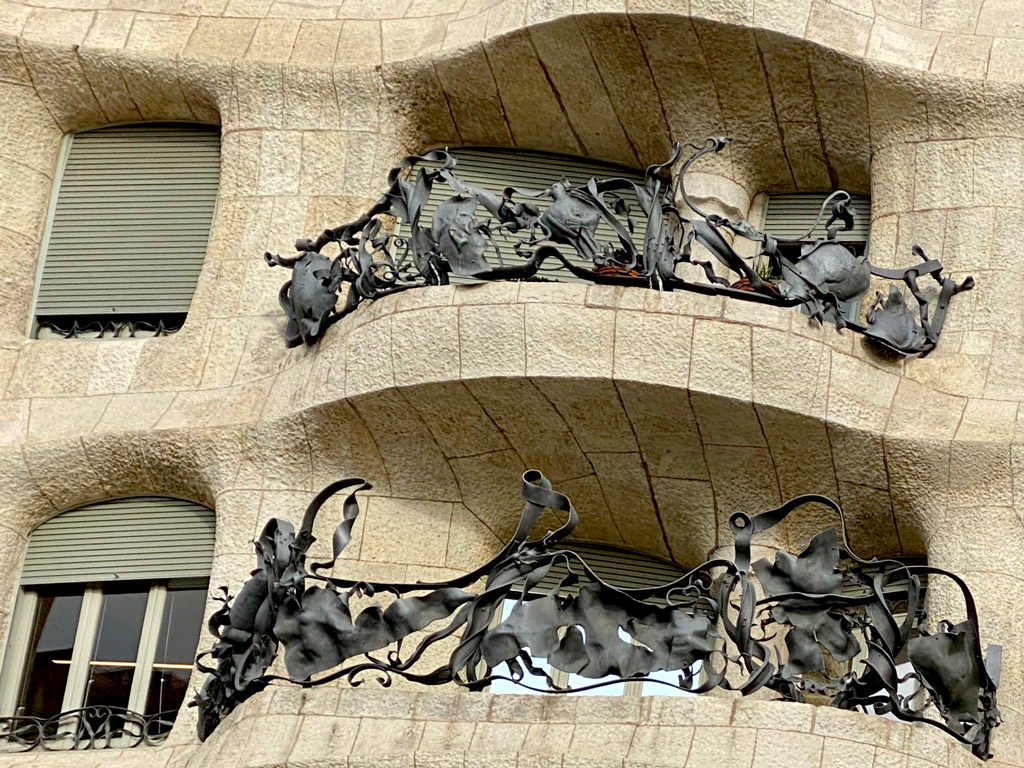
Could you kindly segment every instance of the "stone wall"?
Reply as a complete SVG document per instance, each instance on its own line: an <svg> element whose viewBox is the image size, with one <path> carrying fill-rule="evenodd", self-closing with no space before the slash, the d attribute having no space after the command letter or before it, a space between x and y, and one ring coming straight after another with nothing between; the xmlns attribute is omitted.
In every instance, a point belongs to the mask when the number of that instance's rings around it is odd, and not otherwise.
<svg viewBox="0 0 1024 768"><path fill-rule="evenodd" d="M0 2L0 435L0 622L6 624L28 531L47 517L89 501L137 493L165 493L202 501L218 511L213 585L239 586L252 566L250 541L272 515L296 519L314 491L340 476L362 475L376 485L337 574L372 579L434 578L464 571L494 553L517 519L519 473L541 468L583 513L580 535L692 564L730 541L722 523L734 510L758 511L803 491L830 494L845 507L859 554L917 554L966 576L979 601L984 641L1005 646L995 764L1024 766L1024 605L1017 599L1024 543L1017 499L1024 463L1018 413L1024 394L1024 302L1019 298L1015 231L1024 191L1024 3L1016 0L808 0L527 2L519 0L99 0ZM356 215L382 190L387 169L402 156L431 146L496 145L564 152L641 167L666 157L671 139L734 135L730 150L701 167L703 188L740 210L758 193L845 187L873 194L871 259L883 266L910 264L912 243L979 286L955 299L939 347L926 360L884 361L852 334L812 327L796 312L692 295L572 285L505 284L416 290L359 309L312 349L285 350L276 293L287 275L260 257ZM66 132L110 123L157 119L196 120L223 125L221 192L210 245L186 326L175 336L141 341L27 340L38 255L61 139ZM614 764L657 764L685 749L693 766L715 761L722 744L737 744L748 763L832 764L833 736L850 739L859 765L967 764L967 750L911 747L916 729L808 707L705 701L679 705L665 735L652 711L678 704L605 700L602 718L625 734ZM301 728L329 728L358 764L358 737L396 745L395 765L440 764L438 754L492 766L523 750L525 730L541 730L552 759L519 757L519 765L586 765L590 703L492 697L457 698L476 715L388 711L377 723L369 714L399 693L361 690L342 696L366 719L357 729L318 707ZM296 728L305 708L277 691L255 700L206 747L188 744L193 721L183 714L170 748L116 759L146 765L202 764L243 742L264 705ZM811 528L796 522L770 543L799 549ZM37 763L110 764L102 755L43 756ZM284 761L236 746L239 767ZM524 707L516 728L488 724L505 707ZM405 742L398 735L431 731L436 742ZM826 731L834 727L886 734L861 738ZM544 708L577 708L557 725Z"/></svg>
<svg viewBox="0 0 1024 768"><path fill-rule="evenodd" d="M877 766L976 768L984 764L932 728L803 704L787 705L746 699L653 697L629 700L603 696L566 697L337 689L272 688L246 702L200 749L193 745L166 747L118 755L119 764L149 768L220 768L225 765L254 768L288 765L303 768L492 768L497 765L530 768L746 768L763 765L819 766L823 768ZM11 758L9 766L66 765L78 768L104 768L110 764L109 755L90 754Z"/></svg>

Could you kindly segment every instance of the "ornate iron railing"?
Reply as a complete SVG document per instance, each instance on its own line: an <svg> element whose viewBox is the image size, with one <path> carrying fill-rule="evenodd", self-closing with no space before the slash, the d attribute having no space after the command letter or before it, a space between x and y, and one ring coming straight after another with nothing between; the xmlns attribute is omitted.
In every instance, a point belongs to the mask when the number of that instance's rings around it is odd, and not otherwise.
<svg viewBox="0 0 1024 768"><path fill-rule="evenodd" d="M122 708L100 705L71 710L48 717L21 715L0 719L0 751L26 751L38 749L50 751L63 751L114 748L133 748L139 746L155 746L165 740L176 717L177 710L145 715Z"/></svg>
<svg viewBox="0 0 1024 768"><path fill-rule="evenodd" d="M51 316L38 318L36 337L41 338L60 338L64 339L83 338L117 338L154 337L171 335L179 331L184 323L185 315L173 315L168 317L124 319L101 317L63 317Z"/></svg>
<svg viewBox="0 0 1024 768"><path fill-rule="evenodd" d="M406 158L388 174L388 191L358 219L296 243L297 257L264 254L268 264L289 267L293 274L278 295L287 317L286 345L313 344L336 322L363 302L424 285L448 284L449 275L495 280L532 278L547 260L576 276L595 283L700 292L785 307L802 307L812 319L847 327L899 355L928 354L937 343L951 298L974 285L970 276L959 283L942 275L942 265L915 245L911 251L918 262L903 269L882 269L837 240L837 232L853 229L854 214L847 191L835 191L824 200L817 220L802 239L785 241L744 222L706 213L685 191L685 173L701 157L724 150L731 138L709 138L701 145L685 145L693 150L673 183L669 173L685 148L677 143L667 162L647 168L643 184L625 178L593 179L579 188L563 180L539 191L509 187L497 193L459 179L455 154L440 150ZM858 301L870 290L872 276L892 281L885 296L877 291L863 322L844 317L843 305ZM438 183L446 184L454 194L438 206L430 222L422 221L425 204ZM742 258L730 243L736 236L754 242L756 255ZM406 235L398 237L387 231L381 216L387 214L401 222ZM685 279L677 274L679 264L697 265L705 279ZM511 242L516 258L508 264L495 236ZM826 214L826 237L805 243ZM719 267L695 257L694 242L702 246ZM598 228L603 223L614 232L615 242L601 241ZM923 276L933 277L937 290L929 292L917 282ZM320 252L332 242L341 248L333 260ZM341 310L336 305L345 283L349 285ZM425 164L414 178L404 172L419 164ZM642 233L642 248L634 244L635 233ZM625 199L632 194L638 203L634 209Z"/></svg>
<svg viewBox="0 0 1024 768"><path fill-rule="evenodd" d="M497 679L524 685L527 671L545 682L543 691L565 693L674 671L676 682L656 681L697 694L720 688L748 694L761 689L773 690L784 700L801 701L807 693L828 696L835 707L891 713L902 720L931 723L987 758L991 730L999 723L996 696L999 650L990 645L987 669L973 597L962 578L934 567L860 558L849 548L842 509L827 497L806 494L756 516L736 512L728 521L734 537L734 557L712 559L672 582L649 588L623 590L601 580L579 554L560 546L579 521L569 498L555 491L541 473L531 470L522 477L525 506L514 536L493 559L464 576L440 583L380 583L326 576L346 546L359 511L355 493L371 486L360 479L339 480L323 489L310 504L297 531L286 520L270 519L256 543L258 568L234 599L223 589L223 605L208 621L217 643L196 660L208 677L198 697L200 738L205 738L238 703L279 679L310 687L343 678L355 686L369 673L387 685L394 674L427 685L455 684L479 691ZM823 529L798 556L779 550L773 560L750 561L752 540L807 504L835 514L837 526ZM918 622L924 575L931 585L949 578L963 596L967 619L957 624L941 620L931 632ZM333 558L305 567L314 521L324 502L347 489L341 520L333 535ZM426 651L445 641L455 644L447 661L433 670L417 668ZM564 525L532 540L531 532L545 508L565 515ZM567 576L540 598L526 599L553 566L567 566ZM558 687L540 659L555 669L595 681L580 688ZM354 615L355 600L379 593L394 597L386 609L373 604ZM281 645L289 678L266 674ZM424 632L409 653L402 652L403 639ZM901 676L896 663L905 653L913 670ZM516 603L504 619L502 607L509 598ZM915 691L903 693L900 684L912 680ZM307 578L323 584L307 588Z"/></svg>

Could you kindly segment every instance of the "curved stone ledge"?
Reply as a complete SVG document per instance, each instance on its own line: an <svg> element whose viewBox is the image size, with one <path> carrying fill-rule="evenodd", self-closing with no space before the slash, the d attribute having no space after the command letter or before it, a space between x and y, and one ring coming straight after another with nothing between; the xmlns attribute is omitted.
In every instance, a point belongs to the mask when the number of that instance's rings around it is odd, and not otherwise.
<svg viewBox="0 0 1024 768"><path fill-rule="evenodd" d="M280 316L262 316L242 324L248 336L225 387L202 384L210 366L218 366L208 328L204 333L140 341L29 342L12 364L8 401L31 400L30 409L12 408L2 434L11 442L41 442L90 431L215 426L231 423L233 411L223 407L258 392L267 398L258 418L271 420L306 407L383 390L437 382L502 377L605 378L674 387L792 410L847 426L882 431L902 395L912 399L931 393L955 425L968 398L938 393L904 376L905 362L888 362L868 351L858 336L837 333L831 326L811 327L798 312L685 292L663 293L642 289L567 284L493 283L474 286L420 288L374 302L339 323L316 349L283 350ZM913 413L900 413L890 427L895 435L916 433ZM46 411L64 406L83 416L56 425ZM830 390L830 368L838 368Z"/></svg>
<svg viewBox="0 0 1024 768"><path fill-rule="evenodd" d="M893 765L958 766L984 765L968 751L933 728L823 707L744 699L653 697L638 699L598 696L573 697L337 689L312 690L272 689L244 704L187 762L188 768L218 767L228 755L238 756L237 768L255 768L270 765L378 768L382 766L572 766L576 768L670 766L677 767L756 768L781 765L866 768Z"/></svg>
<svg viewBox="0 0 1024 768"><path fill-rule="evenodd" d="M884 363L832 327L811 328L799 313L692 294L560 284L498 283L478 286L421 288L381 300L344 318L316 348L279 351L280 318L267 318L267 334L251 340L252 365L239 364L234 386L191 391L145 391L83 396L47 396L8 402L8 452L2 476L11 527L23 535L44 517L102 496L161 491L210 503L229 490L309 492L342 475L367 476L381 496L434 501L466 508L500 540L514 522L515 478L529 467L541 469L586 511L585 537L699 563L716 544L713 529L732 511L769 508L798 493L817 492L838 498L863 536L851 542L863 554L923 554L928 539L952 508L1011 506L1017 403L950 396L898 374L913 363ZM59 382L64 375L83 376L88 388L112 375L110 365L81 365L69 371L42 353L23 359L14 380ZM46 343L46 350L120 351L132 342ZM620 527L611 510L639 505L642 519ZM170 354L165 361L166 387L181 368ZM685 534L688 524L712 533L708 539ZM229 551L246 552L245 537ZM799 527L791 546L804 546Z"/></svg>
<svg viewBox="0 0 1024 768"><path fill-rule="evenodd" d="M440 768L511 766L534 768L773 768L784 764L806 768L887 768L893 766L964 768L1001 765L998 761L985 763L932 727L830 708L771 701L720 698L647 697L639 699L599 696L574 697L425 692L327 687L308 691L273 687L239 707L204 744L182 743L176 730L165 747L118 752L118 764L130 768L296 768L407 768L413 765ZM31 754L7 756L3 764L13 768L30 765L93 768L108 765L104 752Z"/></svg>

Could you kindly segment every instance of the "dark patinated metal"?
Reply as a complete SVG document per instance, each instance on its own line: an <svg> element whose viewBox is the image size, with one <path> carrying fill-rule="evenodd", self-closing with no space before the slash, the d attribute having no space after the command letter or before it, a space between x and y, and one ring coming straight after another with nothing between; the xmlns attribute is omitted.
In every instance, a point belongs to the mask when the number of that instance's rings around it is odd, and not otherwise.
<svg viewBox="0 0 1024 768"><path fill-rule="evenodd" d="M826 237L807 243L818 221L800 241L783 241L742 221L705 213L685 191L685 174L701 157L724 150L729 138L708 138L702 145L685 145L693 150L673 183L669 172L685 148L677 143L667 163L648 167L642 184L624 178L592 179L583 187L562 180L541 191L509 187L498 193L465 182L455 174L456 156L441 150L406 158L388 175L388 191L358 219L296 243L298 258L264 254L269 264L293 268L293 278L280 290L281 305L289 319L285 342L290 346L315 343L329 326L366 301L424 285L447 284L450 275L492 280L535 278L545 261L592 283L702 292L785 307L802 307L812 319L847 327L900 355L927 355L936 345L951 296L974 287L970 277L959 283L942 275L942 265L914 246L919 263L903 269L880 269L837 239L838 232L853 229L854 215L848 192L836 191L824 200L817 221L827 214ZM857 302L868 292L872 276L897 282L884 300L879 293L862 322L844 316L842 305ZM445 183L454 194L438 206L429 222L423 219L424 207L436 185ZM686 263L701 266L705 281L686 280L677 274L677 266ZM730 243L737 236L757 243L753 258L740 256ZM938 283L938 296L930 297L916 281L927 274ZM402 223L403 237L387 231L380 216L387 214ZM695 257L694 242L700 245L718 264ZM320 254L331 243L341 247L334 260ZM610 226L614 240L600 239L599 224ZM503 253L498 238L507 243L511 237L514 254ZM902 288L916 300L916 310L906 306ZM761 263L778 279L770 280L753 265ZM340 310L336 305L346 283L345 299ZM642 233L642 248L634 244L635 233ZM415 175L405 173L419 164Z"/></svg>
<svg viewBox="0 0 1024 768"><path fill-rule="evenodd" d="M304 251L298 257L288 258L266 253L265 258L269 266L282 266L292 269L294 277L283 285L279 293L279 302L289 319L285 333L287 346L292 347L304 343L312 343L340 316L335 307L342 280L342 264L338 261L333 261L315 251Z"/></svg>
<svg viewBox="0 0 1024 768"><path fill-rule="evenodd" d="M39 318L36 335L41 338L58 337L66 339L79 338L133 338L137 336L148 337L168 336L178 332L184 324L184 314L169 319L159 318L149 321L138 319L120 319L104 318L84 319L76 317L55 317Z"/></svg>
<svg viewBox="0 0 1024 768"><path fill-rule="evenodd" d="M49 717L38 717L21 714L0 719L0 752L38 750L53 751L88 750L112 748L130 748L140 746L154 746L163 742L169 733L177 714L176 710L145 715L122 708L103 705L95 705L60 713Z"/></svg>
<svg viewBox="0 0 1024 768"><path fill-rule="evenodd" d="M258 567L233 601L224 589L223 606L208 621L217 643L196 661L209 675L194 704L199 706L199 736L204 739L237 704L277 680L312 686L343 678L355 686L369 672L387 686L394 674L427 685L455 684L479 691L497 680L508 680L537 691L567 693L632 680L648 680L699 694L718 688L749 694L767 688L788 701L802 701L807 693L830 698L832 706L892 714L900 719L931 723L987 758L991 731L1000 722L995 698L998 651L990 646L988 666L981 649L977 615L970 591L960 577L933 567L859 558L848 547L844 515L836 503L820 495L804 495L759 515L734 514L729 522L735 540L733 559L711 559L672 582L647 588L621 589L600 579L580 555L562 544L578 524L577 511L537 470L522 476L524 507L515 535L493 559L462 577L439 583L376 583L327 576L348 543L359 511L355 493L371 486L358 478L328 485L309 505L297 532L286 520L270 519L256 544ZM816 535L802 554L778 553L751 564L751 541L806 505L830 510L837 522ZM957 625L941 620L933 633L920 621L924 579L950 578L963 595L967 619ZM334 535L331 561L305 565L317 513L329 497L348 490ZM443 641L455 645L447 661L432 669L417 668L425 653ZM545 508L564 515L565 524L535 539L529 537ZM551 668L595 682L579 686L559 687L542 661ZM385 609L375 603L357 612L353 601L380 593L393 598ZM536 587L553 568L564 568L566 575L548 591ZM281 646L289 678L266 674ZM424 632L407 653L402 639ZM896 666L906 655L912 671Z"/></svg>

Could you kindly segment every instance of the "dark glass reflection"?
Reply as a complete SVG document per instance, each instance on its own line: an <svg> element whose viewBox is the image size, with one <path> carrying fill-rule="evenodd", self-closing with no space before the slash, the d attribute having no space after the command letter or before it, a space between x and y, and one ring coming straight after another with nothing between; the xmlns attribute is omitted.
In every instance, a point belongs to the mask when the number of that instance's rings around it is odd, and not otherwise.
<svg viewBox="0 0 1024 768"><path fill-rule="evenodd" d="M169 722L163 728L153 727L152 732L157 733L170 728L170 724L185 697L205 611L206 589L172 589L167 592L154 660L154 665L147 698L145 714L165 713Z"/></svg>
<svg viewBox="0 0 1024 768"><path fill-rule="evenodd" d="M39 594L39 598L22 692L19 703L24 714L36 717L48 717L61 713L82 601L83 591L82 587L71 587Z"/></svg>
<svg viewBox="0 0 1024 768"><path fill-rule="evenodd" d="M105 585L98 627L90 663L90 672L85 702L86 706L103 705L121 707L128 706L149 591L149 584L139 585Z"/></svg>

